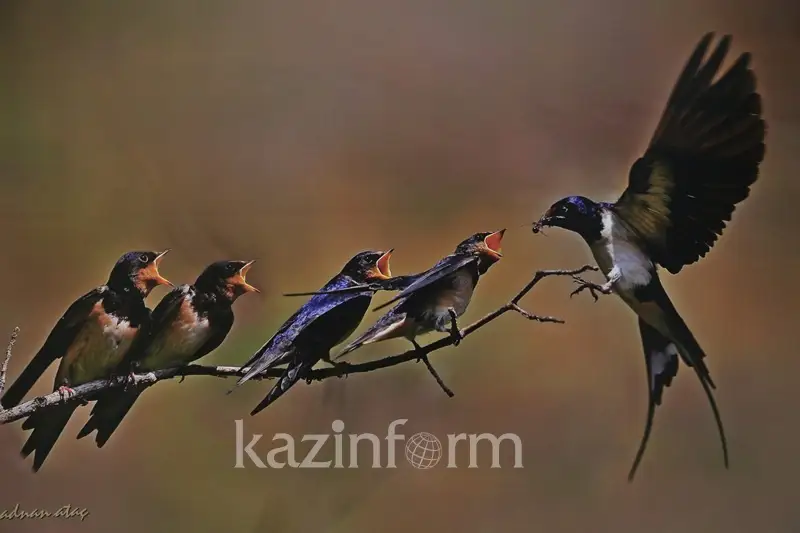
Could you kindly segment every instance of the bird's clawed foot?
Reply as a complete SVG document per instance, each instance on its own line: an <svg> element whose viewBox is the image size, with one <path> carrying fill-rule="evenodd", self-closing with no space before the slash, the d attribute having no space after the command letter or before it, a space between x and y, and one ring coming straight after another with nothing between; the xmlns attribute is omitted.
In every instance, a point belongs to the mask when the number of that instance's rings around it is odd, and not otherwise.
<svg viewBox="0 0 800 533"><path fill-rule="evenodd" d="M458 327L457 320L457 314L453 308L449 308L448 310L451 320L450 334L453 340L453 346L458 346L463 338L463 336Z"/></svg>
<svg viewBox="0 0 800 533"><path fill-rule="evenodd" d="M125 379L123 389L123 391L127 391L132 387L135 385L136 381L134 372L131 370L124 379Z"/></svg>
<svg viewBox="0 0 800 533"><path fill-rule="evenodd" d="M575 290L570 293L570 298L586 290L588 290L596 302L599 298L597 293L608 295L612 293L612 283L607 283L602 285L587 281L577 276L572 276L574 281L578 286Z"/></svg>
<svg viewBox="0 0 800 533"><path fill-rule="evenodd" d="M346 375L348 369L352 366L351 363L344 361L335 361L329 356L324 358L323 356L322 361L330 365L335 369L344 371Z"/></svg>
<svg viewBox="0 0 800 533"><path fill-rule="evenodd" d="M344 373L345 378L346 377L352 365L348 362L340 361L327 361L333 368Z"/></svg>
<svg viewBox="0 0 800 533"><path fill-rule="evenodd" d="M76 394L74 390L70 387L63 385L56 390L58 391L62 399L63 400L67 400Z"/></svg>

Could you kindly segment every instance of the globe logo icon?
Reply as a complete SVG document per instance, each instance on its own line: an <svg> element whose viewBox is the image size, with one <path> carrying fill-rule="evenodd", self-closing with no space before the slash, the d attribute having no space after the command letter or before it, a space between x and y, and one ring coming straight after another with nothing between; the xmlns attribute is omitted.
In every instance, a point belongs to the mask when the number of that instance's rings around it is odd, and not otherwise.
<svg viewBox="0 0 800 533"><path fill-rule="evenodd" d="M418 469L429 469L437 465L442 456L442 445L438 438L430 433L424 432L419 432L410 437L405 446L405 457L412 466Z"/></svg>

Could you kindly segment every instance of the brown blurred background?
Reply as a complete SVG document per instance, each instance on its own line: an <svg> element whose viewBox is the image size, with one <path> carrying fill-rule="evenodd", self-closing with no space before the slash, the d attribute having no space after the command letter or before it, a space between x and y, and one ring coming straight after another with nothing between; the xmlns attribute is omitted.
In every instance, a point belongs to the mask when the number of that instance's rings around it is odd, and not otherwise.
<svg viewBox="0 0 800 533"><path fill-rule="evenodd" d="M181 531L381 532L424 531L792 532L800 529L797 391L798 252L800 149L800 6L791 0L539 1L380 0L205 2L4 2L0 10L0 213L2 228L0 333L22 327L9 375L15 378L71 300L104 281L115 258L128 249L173 247L161 271L175 282L190 282L206 263L222 258L258 259L250 277L264 292L237 302L235 331L208 363L237 364L245 360L302 301L279 297L282 291L316 289L359 249L396 247L393 268L397 274L425 269L472 232L508 227L504 259L485 276L464 323L505 302L538 268L575 267L590 259L577 237L555 230L539 238L519 226L534 219L555 199L574 192L612 201L624 187L629 165L644 148L676 75L697 39L708 30L733 33L735 53L752 51L769 123L768 152L760 181L711 255L664 284L707 352L730 442L732 470L724 471L713 421L701 389L685 366L667 393L635 484L625 483L645 416L646 386L635 318L615 299L568 298L568 280L547 281L523 302L530 311L566 317L568 325L535 325L510 314L432 359L457 395L447 399L419 364L300 387L257 417L246 416L270 384L253 383L226 397L231 382L202 377L161 384L150 390L104 450L73 438L89 411L81 409L39 475L17 453L25 437L18 424L0 427L0 509L81 506L92 512L87 521L0 522L0 531L164 532ZM400 458L398 470L234 470L234 421L244 417L246 432L266 434L256 449L265 456L272 433L325 433L336 417L346 421L346 431L384 433L391 419L409 418L401 433L516 432L524 439L524 468L478 468L414 470ZM355 353L357 361L407 349L401 340ZM52 370L35 391L50 390Z"/></svg>

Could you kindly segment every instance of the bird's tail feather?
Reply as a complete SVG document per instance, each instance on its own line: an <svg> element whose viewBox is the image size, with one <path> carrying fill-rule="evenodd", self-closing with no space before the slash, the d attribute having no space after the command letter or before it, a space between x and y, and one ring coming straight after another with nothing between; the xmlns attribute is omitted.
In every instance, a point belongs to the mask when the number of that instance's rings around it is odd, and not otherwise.
<svg viewBox="0 0 800 533"><path fill-rule="evenodd" d="M3 407L7 409L18 405L53 361L49 354L40 352L33 358L13 384L7 389L0 402Z"/></svg>
<svg viewBox="0 0 800 533"><path fill-rule="evenodd" d="M290 352L281 351L266 343L252 358L241 367L244 368L249 367L249 370L240 378L237 381L234 388L239 386L252 378L256 375L277 365L282 363Z"/></svg>
<svg viewBox="0 0 800 533"><path fill-rule="evenodd" d="M365 345L380 341L402 336L407 317L406 313L395 313L390 311L365 332L350 343L333 358L337 360L349 353L356 350Z"/></svg>
<svg viewBox="0 0 800 533"><path fill-rule="evenodd" d="M296 364L290 364L266 396L251 412L251 416L255 415L270 405L301 379L305 376L306 372L312 368L315 363L303 362Z"/></svg>
<svg viewBox="0 0 800 533"><path fill-rule="evenodd" d="M676 348L673 342L662 335L654 328L639 318L639 325L645 360L646 372L648 383L648 406L644 431L634 460L628 475L628 482L632 481L640 463L648 443L652 428L656 406L660 405L664 388L670 385L678 370L679 362Z"/></svg>
<svg viewBox="0 0 800 533"><path fill-rule="evenodd" d="M77 435L78 440L97 430L95 440L98 448L103 447L120 424L138 398L142 391L136 389L125 391L112 391L98 399L87 422Z"/></svg>
<svg viewBox="0 0 800 533"><path fill-rule="evenodd" d="M333 359L337 360L343 357L349 353L354 351L358 349L364 345L369 343L369 341L363 339L364 335L349 344L336 355Z"/></svg>
<svg viewBox="0 0 800 533"><path fill-rule="evenodd" d="M21 454L24 458L35 452L33 467L34 472L38 472L60 435L63 431L73 413L78 406L75 402L59 406L45 411L41 411L30 416L23 424L23 429L32 429L33 431L21 450Z"/></svg>
<svg viewBox="0 0 800 533"><path fill-rule="evenodd" d="M688 366L693 367L702 380L708 383L709 387L715 390L716 386L711 377L710 372L704 360L706 356L702 349L689 328L676 312L672 313L674 319L674 323L670 325L670 329L675 333L675 341L680 347L679 352L683 360Z"/></svg>
<svg viewBox="0 0 800 533"><path fill-rule="evenodd" d="M681 357L688 366L693 367L700 381L713 412L721 443L725 467L728 468L729 462L726 436L720 414L713 393L716 387L710 376L709 370L704 361L705 354L694 336L678 314L673 312L674 321L669 327L674 333L674 339L678 346Z"/></svg>
<svg viewBox="0 0 800 533"><path fill-rule="evenodd" d="M712 389L713 386L707 378L707 377L701 374L698 368L694 368L697 374L706 395L711 406L719 434L722 448L725 469L729 468L729 458L727 445L727 441L724 428L718 408L715 401Z"/></svg>

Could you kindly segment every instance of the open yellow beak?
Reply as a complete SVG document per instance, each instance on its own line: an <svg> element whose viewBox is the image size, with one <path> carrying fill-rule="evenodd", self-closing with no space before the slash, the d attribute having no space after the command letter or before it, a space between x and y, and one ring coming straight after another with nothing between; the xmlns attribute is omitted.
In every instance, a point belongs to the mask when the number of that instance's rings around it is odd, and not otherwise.
<svg viewBox="0 0 800 533"><path fill-rule="evenodd" d="M375 263L375 267L371 273L373 278L381 279L383 280L390 279L392 276L390 268L390 258L393 252L393 248L382 255Z"/></svg>
<svg viewBox="0 0 800 533"><path fill-rule="evenodd" d="M233 282L243 293L250 292L260 293L260 290L246 282L246 275L252 266L255 260L251 260L244 265L234 277Z"/></svg>
<svg viewBox="0 0 800 533"><path fill-rule="evenodd" d="M161 285L166 285L174 288L174 284L162 276L159 271L160 264L163 258L171 249L166 249L155 257L152 263L143 269L146 280L154 286Z"/></svg>
<svg viewBox="0 0 800 533"><path fill-rule="evenodd" d="M505 229L503 229L489 235L484 239L485 253L496 259L502 258L501 248L501 244Z"/></svg>

